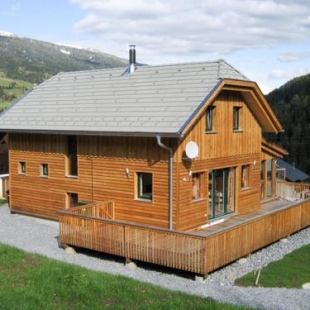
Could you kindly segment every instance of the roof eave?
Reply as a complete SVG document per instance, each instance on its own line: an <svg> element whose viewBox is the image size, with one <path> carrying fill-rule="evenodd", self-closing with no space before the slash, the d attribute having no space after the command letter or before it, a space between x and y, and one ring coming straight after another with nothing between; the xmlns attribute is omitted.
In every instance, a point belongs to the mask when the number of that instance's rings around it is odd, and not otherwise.
<svg viewBox="0 0 310 310"><path fill-rule="evenodd" d="M30 129L32 130L26 129L10 129L0 128L0 132L13 133L23 133L36 134L69 135L92 136L100 136L123 137L155 137L159 136L169 138L178 138L178 139L182 138L182 135L178 133L156 132L123 132L101 131L85 131L67 130L69 131L63 130L38 130Z"/></svg>
<svg viewBox="0 0 310 310"><path fill-rule="evenodd" d="M192 124L196 121L199 116L199 112L203 107L204 105L208 104L213 100L214 100L219 93L222 87L223 81L224 80L220 78L216 84L213 88L208 94L201 102L195 110L190 116L187 120L182 126L178 132L179 136L181 137L185 136L191 127Z"/></svg>
<svg viewBox="0 0 310 310"><path fill-rule="evenodd" d="M285 149L269 141L264 138L262 138L261 148L263 153L264 152L267 153L275 157L280 158L284 158L282 157L286 155L289 153Z"/></svg>

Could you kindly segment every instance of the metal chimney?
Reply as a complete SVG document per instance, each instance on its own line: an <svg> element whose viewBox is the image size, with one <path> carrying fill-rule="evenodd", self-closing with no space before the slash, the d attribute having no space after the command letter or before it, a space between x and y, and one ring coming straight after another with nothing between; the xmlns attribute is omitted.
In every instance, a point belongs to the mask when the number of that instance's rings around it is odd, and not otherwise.
<svg viewBox="0 0 310 310"><path fill-rule="evenodd" d="M136 69L136 54L135 45L129 45L129 69L129 73L133 73Z"/></svg>

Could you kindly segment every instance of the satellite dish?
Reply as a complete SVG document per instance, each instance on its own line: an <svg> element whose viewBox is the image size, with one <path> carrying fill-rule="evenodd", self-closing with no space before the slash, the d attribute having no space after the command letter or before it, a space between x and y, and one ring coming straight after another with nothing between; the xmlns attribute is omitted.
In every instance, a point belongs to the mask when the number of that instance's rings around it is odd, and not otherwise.
<svg viewBox="0 0 310 310"><path fill-rule="evenodd" d="M190 159L193 159L197 157L199 152L199 150L198 146L195 142L191 141L187 143L185 149L186 156Z"/></svg>

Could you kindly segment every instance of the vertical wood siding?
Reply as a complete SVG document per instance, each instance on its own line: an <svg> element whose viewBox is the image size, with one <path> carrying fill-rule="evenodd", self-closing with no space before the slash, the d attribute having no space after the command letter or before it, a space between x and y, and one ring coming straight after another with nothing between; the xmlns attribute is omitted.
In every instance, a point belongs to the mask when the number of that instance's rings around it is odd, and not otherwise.
<svg viewBox="0 0 310 310"><path fill-rule="evenodd" d="M78 193L80 201L87 202L109 200L115 201L115 215L118 219L162 227L168 227L168 195L169 191L168 166L168 152L158 146L155 138L129 138L117 137L113 138L107 137L79 137L78 156L78 178L66 177L66 136L25 134L12 134L10 139L11 185L11 207L13 211L31 214L38 216L57 219L56 210L66 208L66 193ZM153 202L136 199L136 172L149 172L153 174ZM47 163L49 167L49 177L40 177L40 167L41 163ZM26 162L26 174L20 174L17 169L21 161ZM129 168L129 178L125 172L125 168Z"/></svg>
<svg viewBox="0 0 310 310"><path fill-rule="evenodd" d="M243 213L260 208L260 171L261 151L261 137L262 133L261 128L257 121L248 107L243 97L239 92L223 91L214 101L214 132L206 132L206 114L204 110L200 118L190 131L188 135L180 142L176 155L176 159L178 163L178 174L177 178L178 186L178 208L177 229L185 230L192 229L204 224L208 223L208 206L209 202L207 198L200 201L192 201L191 194L192 186L188 171L197 172L205 172L206 180L205 184L207 185L207 178L209 170L236 167L236 212ZM189 141L193 141L197 143L199 147L199 154L198 158L192 161L184 160L184 152L186 145ZM250 186L247 190L242 190L240 184L241 165L250 165L251 175ZM240 107L240 131L233 132L233 107Z"/></svg>
<svg viewBox="0 0 310 310"><path fill-rule="evenodd" d="M55 211L66 207L66 193L77 193L80 201L86 202L115 200L115 215L116 219L167 228L169 224L169 154L166 150L158 146L155 138L83 136L78 137L78 178L66 177L67 138L65 135L22 134L15 133L10 135L11 209L15 211L51 218L58 218ZM174 153L174 211L174 228L182 230L193 229L208 222L208 198L192 202L192 187L189 172L204 172L206 187L208 183L208 172L213 169L236 167L236 212L243 213L260 207L260 164L253 165L254 161L259 163L261 159L261 129L242 96L239 92L224 91L214 100L214 133L206 133L205 111L202 111L201 116L191 129L188 135L181 140L163 139L164 144L173 147ZM148 172L153 174L153 201L149 202L137 199L136 172ZM240 166L246 164L251 166L251 186L246 190L240 189ZM199 147L199 157L192 161L183 161L185 146L190 141L195 141ZM233 106L240 106L240 131L233 132ZM43 162L49 165L49 176L45 178L40 176L40 166ZM19 161L26 161L27 171L25 175L17 173ZM129 169L129 177L125 174L125 169Z"/></svg>

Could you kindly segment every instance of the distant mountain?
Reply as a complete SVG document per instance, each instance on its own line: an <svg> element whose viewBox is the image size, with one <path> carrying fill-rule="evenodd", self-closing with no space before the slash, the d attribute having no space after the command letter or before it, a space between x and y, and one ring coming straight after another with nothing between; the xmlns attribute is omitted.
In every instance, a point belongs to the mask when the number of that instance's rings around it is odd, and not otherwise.
<svg viewBox="0 0 310 310"><path fill-rule="evenodd" d="M115 56L97 51L55 44L32 39L26 38L4 31L0 31L0 108L8 105L17 98L21 96L24 92L33 87L33 84L39 84L59 72L76 71L94 69L118 67L123 67L127 65L127 60L122 59Z"/></svg>
<svg viewBox="0 0 310 310"><path fill-rule="evenodd" d="M115 56L95 51L77 48L40 41L21 37L2 31L0 34L0 71L4 72L8 78L16 79L26 81L32 83L40 83L46 79L62 71L73 71L93 69L106 68L125 66L127 61Z"/></svg>
<svg viewBox="0 0 310 310"><path fill-rule="evenodd" d="M285 131L277 136L277 142L290 152L289 153L285 160L307 173L310 174L310 74L293 79L279 88L272 91L266 97L268 101L271 105L280 121Z"/></svg>

